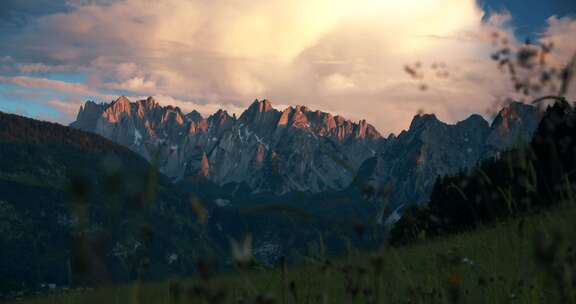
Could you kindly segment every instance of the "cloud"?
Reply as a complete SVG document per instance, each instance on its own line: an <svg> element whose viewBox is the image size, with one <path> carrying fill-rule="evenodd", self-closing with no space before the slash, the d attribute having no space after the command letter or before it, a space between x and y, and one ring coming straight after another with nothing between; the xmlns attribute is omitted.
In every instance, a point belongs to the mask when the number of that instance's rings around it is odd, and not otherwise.
<svg viewBox="0 0 576 304"><path fill-rule="evenodd" d="M576 39L574 39L576 32L576 20L568 17L558 18L553 16L548 19L548 26L542 34L543 40L551 42L555 45L556 52L560 54L554 58L564 60L573 56L576 51ZM556 63L561 64L564 62L562 61Z"/></svg>
<svg viewBox="0 0 576 304"><path fill-rule="evenodd" d="M9 27L13 27L25 24L38 17L55 13L65 10L67 7L66 1L62 0L3 0L1 4L0 15L0 27L4 28Z"/></svg>
<svg viewBox="0 0 576 304"><path fill-rule="evenodd" d="M65 100L56 99L48 100L47 104L52 107L58 110L62 115L55 117L48 117L47 120L58 120L66 122L72 122L75 118L78 112L78 109L83 105L82 101L77 99Z"/></svg>
<svg viewBox="0 0 576 304"><path fill-rule="evenodd" d="M102 94L111 90L121 90L131 95L156 95L185 109L197 108L205 112L222 107L237 113L255 98L269 98L276 104L302 104L355 119L368 119L384 133L398 131L408 126L413 115L421 110L435 112L443 119L450 121L461 119L473 112L483 112L493 104L495 98L509 93L510 88L506 78L488 59L492 49L489 43L490 33L497 31L510 37L511 43L515 43L509 23L512 17L509 13L494 14L487 20L481 21L485 14L474 0L414 0L392 1L370 0L216 0L212 1L192 0L126 0L122 1L76 1L68 3L68 10L48 15L27 26L17 35L10 36L0 48L0 56L10 56L17 64L12 73L39 74L55 71L73 71L86 74L88 80L83 84L73 84L19 75L2 79L22 86L64 91L74 96ZM425 77L429 90L420 92L418 85L403 72L403 65L417 61L425 63L441 62L447 64L451 77L441 80L430 73ZM552 19L544 36L559 39L559 52L569 52L568 37L574 23L570 18Z"/></svg>
<svg viewBox="0 0 576 304"><path fill-rule="evenodd" d="M5 100L10 103L18 103L18 114L34 113L33 117L45 120L57 122L65 124L71 123L75 118L79 108L86 99L109 101L116 97L114 95L106 94L100 91L94 90L83 84L42 78L23 76L8 77L0 76L0 84L9 85L5 87L0 86L0 101ZM38 110L38 105L42 108L47 106L55 111L51 111L43 112ZM22 109L33 109L33 111L25 111Z"/></svg>
<svg viewBox="0 0 576 304"><path fill-rule="evenodd" d="M74 83L67 82L63 81L40 78L22 76L12 77L8 77L0 76L0 83L6 83L28 88L45 89L54 91L58 91L66 93L72 93L80 95L94 95L96 91L93 91L82 84Z"/></svg>
<svg viewBox="0 0 576 304"><path fill-rule="evenodd" d="M195 110L201 113L204 117L208 117L216 112L221 109L227 111L231 115L235 114L240 115L245 109L244 107L236 106L232 104L204 103L197 103L189 101L182 100L169 96L159 95L153 96L157 102L161 105L166 106L170 105L178 107L184 112L187 113L191 112ZM131 101L145 99L145 96L132 96L129 97ZM277 107L280 105L276 105Z"/></svg>
<svg viewBox="0 0 576 304"><path fill-rule="evenodd" d="M558 66L562 66L566 64L566 61L576 56L576 39L574 39L574 35L576 32L576 20L571 18L566 17L562 18L550 17L548 20L548 26L542 35L543 40L553 43L558 56L552 57L553 63ZM573 80L567 94L572 99L576 99L576 82Z"/></svg>

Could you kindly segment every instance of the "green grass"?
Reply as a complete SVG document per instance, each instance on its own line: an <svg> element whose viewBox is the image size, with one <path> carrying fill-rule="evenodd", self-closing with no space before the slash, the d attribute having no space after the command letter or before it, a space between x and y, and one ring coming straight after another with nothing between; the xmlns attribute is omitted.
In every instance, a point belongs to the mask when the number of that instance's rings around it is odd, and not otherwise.
<svg viewBox="0 0 576 304"><path fill-rule="evenodd" d="M573 290L567 289L568 298L560 298L562 281L554 277L555 268L574 272L576 265L570 264L568 257L576 258L571 246L576 245L576 208L563 207L547 212L498 224L462 234L421 241L406 247L385 249L377 253L354 253L345 258L314 262L289 269L284 273L281 267L274 269L243 271L213 277L207 280L198 278L174 280L157 283L136 283L102 288L86 291L72 291L29 299L19 303L37 304L108 303L301 303L565 303L569 300L575 301Z"/></svg>

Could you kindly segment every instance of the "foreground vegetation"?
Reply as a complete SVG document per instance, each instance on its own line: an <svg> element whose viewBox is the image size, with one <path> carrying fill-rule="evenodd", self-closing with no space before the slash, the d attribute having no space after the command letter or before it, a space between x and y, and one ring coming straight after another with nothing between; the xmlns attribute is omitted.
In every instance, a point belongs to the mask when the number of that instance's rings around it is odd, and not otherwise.
<svg viewBox="0 0 576 304"><path fill-rule="evenodd" d="M550 211L461 234L420 241L408 246L397 248L387 248L372 254L351 253L347 258L333 259L318 259L297 267L289 267L282 265L272 269L250 269L239 266L235 273L212 277L206 264L199 278L185 279L173 279L158 283L137 283L86 290L55 292L51 295L19 302L32 304L71 303L512 303L570 303L576 300L576 294L572 287L576 265L576 221L576 207L560 206Z"/></svg>

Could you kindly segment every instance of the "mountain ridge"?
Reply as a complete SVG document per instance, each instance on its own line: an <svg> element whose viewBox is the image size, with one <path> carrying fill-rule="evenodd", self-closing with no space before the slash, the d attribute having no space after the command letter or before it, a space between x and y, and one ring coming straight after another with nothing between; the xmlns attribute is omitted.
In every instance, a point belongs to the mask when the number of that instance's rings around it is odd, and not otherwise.
<svg viewBox="0 0 576 304"><path fill-rule="evenodd" d="M535 107L517 102L513 102L501 110L490 125L481 115L474 114L463 120L454 124L449 124L439 121L434 114L416 115L413 120L410 129L389 140L379 154L366 161L360 168L354 184L363 188L367 199L380 203L387 211L380 214L379 222L383 221L383 216L397 209L413 205L421 205L426 203L431 192L436 178L452 174L471 167L490 157L497 157L499 153L530 141L539 121L538 111Z"/></svg>
<svg viewBox="0 0 576 304"><path fill-rule="evenodd" d="M161 171L177 181L187 176L201 175L219 184L247 182L254 192L271 192L281 194L293 191L307 191L315 193L332 190L341 190L350 184L358 167L367 158L373 155L383 139L378 131L364 120L353 122L342 117L319 111L313 111L304 106L289 107L281 111L275 109L268 100L256 100L237 118L220 109L206 118L196 111L185 114L177 107L160 107L152 97L134 102L123 96L108 104L99 104L89 101L80 109L76 121L69 126L96 133L128 147L151 161L159 153Z"/></svg>
<svg viewBox="0 0 576 304"><path fill-rule="evenodd" d="M207 179L221 186L235 184L254 193L270 193L278 195L294 192L318 193L343 190L353 185L373 189L366 191L379 196L394 184L396 189L392 196L397 205L423 203L436 177L472 166L481 160L493 156L515 144L526 142L537 126L538 118L534 107L519 103L512 103L504 107L491 123L478 114L471 115L466 119L453 124L444 123L433 114L419 114L414 117L409 128L396 135L392 134L385 138L370 124L363 120L354 122L341 116L310 109L300 105L288 107L281 111L275 109L269 100L255 100L238 118L221 109L205 118L196 110L185 115L178 107L159 105L152 97L134 102L123 96L111 103L99 105L89 101L80 109L77 120L70 126L99 134L129 148L150 160L158 158L161 171L177 182L191 176ZM397 196L398 191L406 193Z"/></svg>

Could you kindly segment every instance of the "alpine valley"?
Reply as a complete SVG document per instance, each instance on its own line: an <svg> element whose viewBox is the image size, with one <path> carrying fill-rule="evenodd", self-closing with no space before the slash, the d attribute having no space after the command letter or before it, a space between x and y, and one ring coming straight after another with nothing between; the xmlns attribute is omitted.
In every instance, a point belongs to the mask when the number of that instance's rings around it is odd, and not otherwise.
<svg viewBox="0 0 576 304"><path fill-rule="evenodd" d="M358 248L375 248L381 244L388 227L398 220L404 207L427 203L437 177L457 173L516 145L530 141L539 121L537 109L521 103L512 103L503 108L491 123L477 114L455 124L445 124L432 115L416 115L408 129L397 135L383 136L365 120L356 122L299 105L277 111L268 100L256 100L238 117L221 110L205 118L196 111L184 113L177 107L159 105L152 97L136 101L121 97L110 103L86 102L80 109L76 120L68 127L7 114L0 113L0 283L4 289L20 289L46 282L68 285L123 281L144 277L153 279L176 275L186 275L199 271L198 260L208 255L223 262L220 267L230 267L229 251L248 245L261 265L275 265L282 256L291 261L322 258L318 254L342 254L351 246Z"/></svg>

